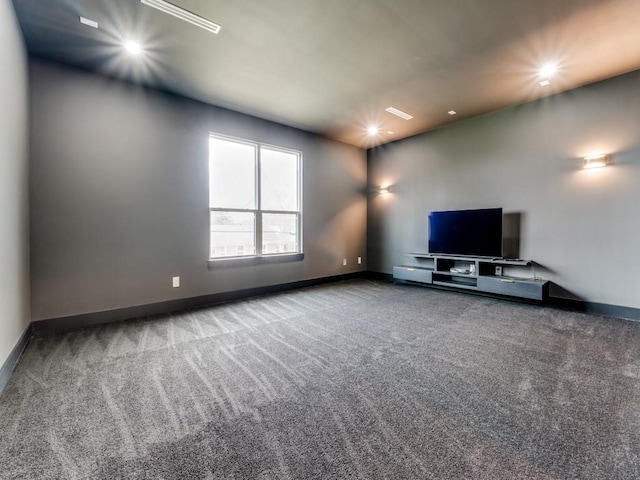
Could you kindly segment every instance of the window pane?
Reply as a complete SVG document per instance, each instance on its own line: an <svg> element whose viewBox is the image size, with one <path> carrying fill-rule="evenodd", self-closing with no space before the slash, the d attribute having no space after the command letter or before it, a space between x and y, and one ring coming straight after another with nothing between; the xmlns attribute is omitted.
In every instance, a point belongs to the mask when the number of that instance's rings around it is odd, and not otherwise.
<svg viewBox="0 0 640 480"><path fill-rule="evenodd" d="M263 214L262 218L263 226L263 254L286 253L294 253L298 251L297 214Z"/></svg>
<svg viewBox="0 0 640 480"><path fill-rule="evenodd" d="M210 231L210 258L247 255L255 255L255 214L251 212L211 212Z"/></svg>
<svg viewBox="0 0 640 480"><path fill-rule="evenodd" d="M225 208L252 209L256 208L255 167L256 147L238 142L216 138L210 138L209 175L210 206L214 208Z"/></svg>
<svg viewBox="0 0 640 480"><path fill-rule="evenodd" d="M281 210L294 211L298 210L298 156L297 154L261 147L261 208L265 210Z"/></svg>

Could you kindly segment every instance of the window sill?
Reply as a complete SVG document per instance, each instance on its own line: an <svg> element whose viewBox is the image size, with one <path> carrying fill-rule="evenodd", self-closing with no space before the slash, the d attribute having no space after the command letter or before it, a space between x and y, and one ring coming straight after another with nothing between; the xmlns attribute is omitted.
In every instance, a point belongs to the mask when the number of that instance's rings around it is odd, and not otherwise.
<svg viewBox="0 0 640 480"><path fill-rule="evenodd" d="M276 254L260 256L235 257L219 258L208 260L208 269L234 268L241 267L292 262L301 261L304 259L304 253L294 253L292 254Z"/></svg>

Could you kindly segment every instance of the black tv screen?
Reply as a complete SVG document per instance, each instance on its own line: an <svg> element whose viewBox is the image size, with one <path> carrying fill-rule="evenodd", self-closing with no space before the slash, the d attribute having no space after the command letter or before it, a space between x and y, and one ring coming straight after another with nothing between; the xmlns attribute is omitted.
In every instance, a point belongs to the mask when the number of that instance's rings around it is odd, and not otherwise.
<svg viewBox="0 0 640 480"><path fill-rule="evenodd" d="M429 217L429 252L435 254L465 255L483 257L502 257L502 208L497 208L485 209L448 211L430 212Z"/></svg>

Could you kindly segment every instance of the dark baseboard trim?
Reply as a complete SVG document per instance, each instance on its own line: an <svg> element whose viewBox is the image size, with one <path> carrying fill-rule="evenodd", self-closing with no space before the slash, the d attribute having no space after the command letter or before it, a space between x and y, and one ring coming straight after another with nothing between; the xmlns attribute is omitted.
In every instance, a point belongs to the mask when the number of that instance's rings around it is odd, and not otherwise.
<svg viewBox="0 0 640 480"><path fill-rule="evenodd" d="M14 370L18 364L23 353L32 337L33 332L32 323L25 330L6 360L0 369L0 396L7 385Z"/></svg>
<svg viewBox="0 0 640 480"><path fill-rule="evenodd" d="M167 301L156 303L110 310L36 321L32 322L34 335L43 335L59 333L80 328L116 322L155 315L181 311L252 297L339 281L367 277L368 272L362 271L339 275L246 289Z"/></svg>
<svg viewBox="0 0 640 480"><path fill-rule="evenodd" d="M629 307L578 300L556 297L550 297L548 304L561 308L586 313L612 317L627 320L640 321L640 308Z"/></svg>

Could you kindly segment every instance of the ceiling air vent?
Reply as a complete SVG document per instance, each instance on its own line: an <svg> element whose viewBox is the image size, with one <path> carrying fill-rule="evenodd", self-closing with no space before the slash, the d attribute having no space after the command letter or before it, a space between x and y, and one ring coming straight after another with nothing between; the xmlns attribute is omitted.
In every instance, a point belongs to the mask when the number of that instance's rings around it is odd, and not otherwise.
<svg viewBox="0 0 640 480"><path fill-rule="evenodd" d="M204 29L215 34L219 33L221 26L211 21L163 0L140 0L142 4L155 8L165 13Z"/></svg>
<svg viewBox="0 0 640 480"><path fill-rule="evenodd" d="M97 29L99 25L98 26L98 22L92 20L84 17L80 16L80 23L81 23L90 27L95 28Z"/></svg>
<svg viewBox="0 0 640 480"><path fill-rule="evenodd" d="M409 120L413 118L413 116L407 113L393 107L389 107L385 109L386 111L402 118L406 120Z"/></svg>

